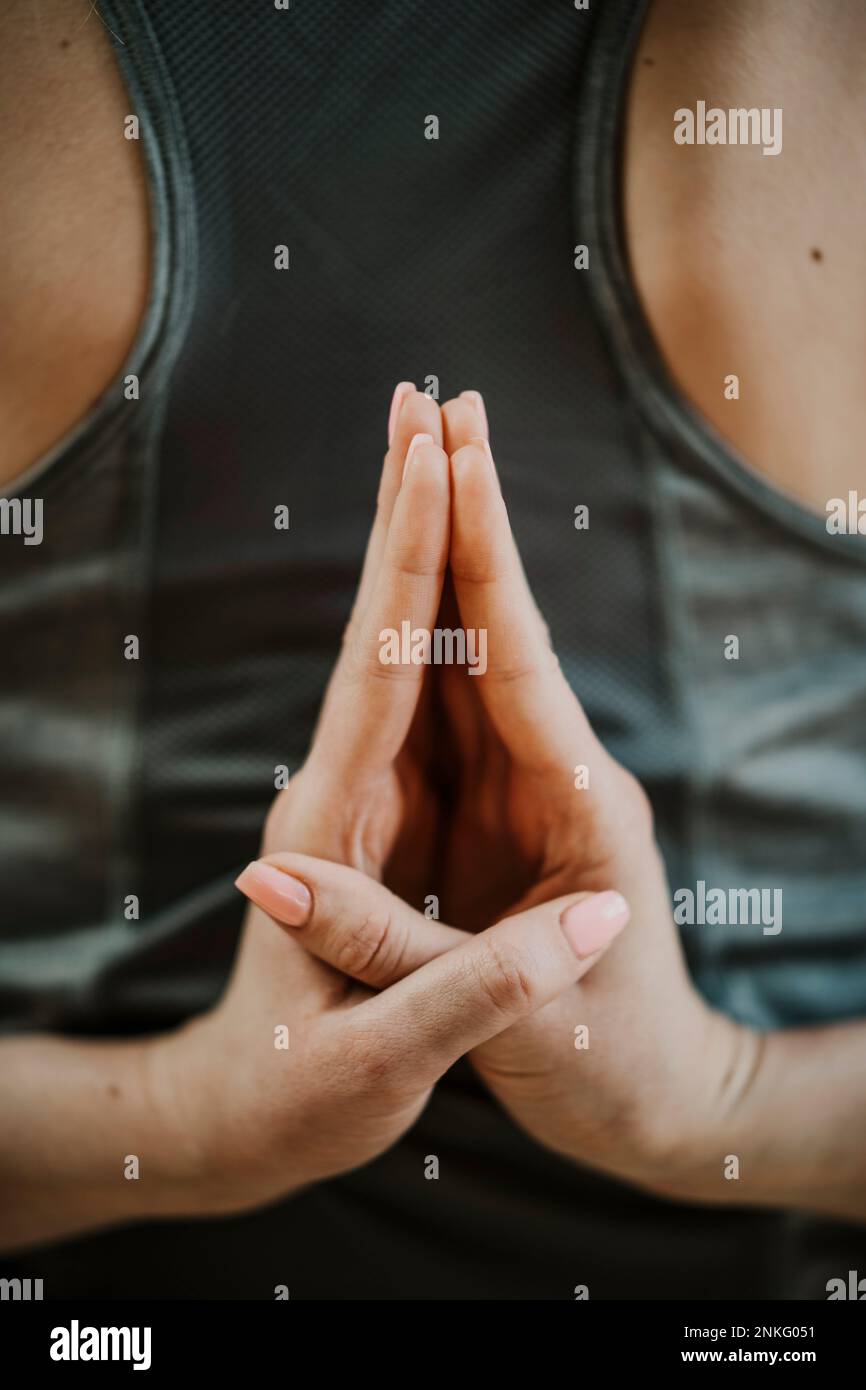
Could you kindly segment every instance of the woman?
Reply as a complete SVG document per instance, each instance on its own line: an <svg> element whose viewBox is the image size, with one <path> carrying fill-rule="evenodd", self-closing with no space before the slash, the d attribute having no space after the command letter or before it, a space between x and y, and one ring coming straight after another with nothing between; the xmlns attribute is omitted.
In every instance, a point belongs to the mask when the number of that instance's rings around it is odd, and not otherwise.
<svg viewBox="0 0 866 1390"><path fill-rule="evenodd" d="M4 535L4 1011L5 1219L10 1265L44 1278L46 1295L292 1297L815 1297L863 1256L863 708L866 613L862 537L828 533L821 501L858 485L846 443L859 422L856 215L827 242L817 212L841 200L860 20L844 6L821 29L816 78L813 7L771 39L740 3L715 7L696 22L677 4L453 9L434 38L409 0L361 20L354 7L205 13L150 3L104 6L74 30L63 10L11 7L9 182L23 191L10 242L6 492L44 500L43 544ZM378 626L487 630L487 672L431 669L414 725L418 669L384 679L368 632L359 677L338 666L311 755L262 828L274 789L304 760L355 582L376 476L375 394L399 373L426 389L400 391L350 654L374 598L385 531L442 590L415 583ZM782 151L676 144L674 112L701 100L786 111ZM236 964L237 870L260 850L310 916L282 932L253 907ZM678 946L669 891L782 892L782 932L757 920L687 921ZM438 408L431 397L482 384L519 549L565 676L558 676L518 571L474 394ZM283 922L282 907L257 869L240 878L247 894ZM829 150L813 120L817 80L838 134ZM598 913L570 943L562 917L573 908ZM817 336L825 311L845 338Z"/></svg>

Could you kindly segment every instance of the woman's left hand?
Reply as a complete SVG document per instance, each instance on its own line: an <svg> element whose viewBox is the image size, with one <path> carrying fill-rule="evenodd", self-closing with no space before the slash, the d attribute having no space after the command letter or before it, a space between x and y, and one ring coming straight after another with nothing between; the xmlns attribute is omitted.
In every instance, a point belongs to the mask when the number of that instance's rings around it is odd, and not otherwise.
<svg viewBox="0 0 866 1390"><path fill-rule="evenodd" d="M531 1021L472 1054L476 1069L507 1109L537 1138L554 1148L627 1177L709 1193L724 1186L725 1123L762 1055L759 1036L710 1009L694 987L686 970L648 800L639 782L602 747L559 666L520 561L488 444L483 443L470 399L443 406L446 447L451 455L452 495L450 574L463 626L487 629L488 664L486 674L467 679L464 672L445 671L445 690L463 757L462 805L455 818L453 851L465 871L473 862L465 826L475 814L490 866L507 864L525 877L520 897L507 910L515 912L568 891L618 890L631 906L631 927L582 983ZM473 892L482 899L488 891L476 875Z"/></svg>

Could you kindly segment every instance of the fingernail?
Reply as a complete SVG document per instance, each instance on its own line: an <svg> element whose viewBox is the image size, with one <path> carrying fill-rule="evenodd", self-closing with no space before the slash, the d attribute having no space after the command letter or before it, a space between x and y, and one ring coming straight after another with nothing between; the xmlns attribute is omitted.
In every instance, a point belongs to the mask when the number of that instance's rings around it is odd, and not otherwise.
<svg viewBox="0 0 866 1390"><path fill-rule="evenodd" d="M474 405L481 419L483 427L484 435L489 438L489 427L485 404L482 396L480 392L476 390L465 390L460 393L460 398L465 399Z"/></svg>
<svg viewBox="0 0 866 1390"><path fill-rule="evenodd" d="M415 382L401 382L395 387L391 402L388 421L388 446L391 446L397 421L403 401L407 395L415 392Z"/></svg>
<svg viewBox="0 0 866 1390"><path fill-rule="evenodd" d="M427 433L420 433L413 436L408 447L403 473L403 481L405 478L407 469L417 447L422 444L433 444L433 438L431 434Z"/></svg>
<svg viewBox="0 0 866 1390"><path fill-rule="evenodd" d="M286 872L255 860L245 868L235 881L235 886L256 904L286 925L299 926L306 922L312 906L312 897L306 885Z"/></svg>
<svg viewBox="0 0 866 1390"><path fill-rule="evenodd" d="M570 906L562 913L560 921L564 934L578 958L585 959L606 947L626 925L630 916L630 908L622 895L614 891L604 891Z"/></svg>
<svg viewBox="0 0 866 1390"><path fill-rule="evenodd" d="M494 463L492 453L489 442L484 436L475 436L470 438L469 443L473 444L482 449L492 466Z"/></svg>
<svg viewBox="0 0 866 1390"><path fill-rule="evenodd" d="M497 469L492 454L489 442L487 439L481 436L476 436L471 438L469 442L475 445L482 450L485 454L489 464L491 472L498 490L501 495L501 485Z"/></svg>

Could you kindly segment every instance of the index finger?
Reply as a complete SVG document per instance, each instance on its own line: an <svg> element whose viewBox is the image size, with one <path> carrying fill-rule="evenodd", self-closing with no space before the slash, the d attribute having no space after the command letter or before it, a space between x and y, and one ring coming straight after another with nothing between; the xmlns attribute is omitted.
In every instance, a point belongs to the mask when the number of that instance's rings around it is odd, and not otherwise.
<svg viewBox="0 0 866 1390"><path fill-rule="evenodd" d="M344 647L325 699L310 758L320 760L329 774L355 776L359 768L385 768L391 764L405 741L417 704L424 673L427 640L435 625L447 563L450 526L450 493L447 455L429 436L420 435L410 443L400 487L395 500L379 569L369 601Z"/></svg>
<svg viewBox="0 0 866 1390"><path fill-rule="evenodd" d="M572 895L541 904L465 939L360 1006L351 1014L349 1026L360 1025L396 1079L431 1085L460 1057L537 1011L587 974L630 917L629 906L619 893L607 891L599 894Z"/></svg>
<svg viewBox="0 0 866 1390"><path fill-rule="evenodd" d="M417 391L413 382L401 382L394 390L388 428L388 448L384 458L377 497L376 513L366 548L361 576L351 615L344 636L349 641L371 598L381 566L395 501L399 493L409 445L416 434L430 434L435 443L442 444L443 436L441 413L437 402L427 394Z"/></svg>
<svg viewBox="0 0 866 1390"><path fill-rule="evenodd" d="M479 436L456 450L451 459L452 493L452 530L450 565L462 621L465 627L486 632L487 669L474 679L490 719L515 761L538 770L550 768L560 772L603 752L549 644L516 547L488 440Z"/></svg>

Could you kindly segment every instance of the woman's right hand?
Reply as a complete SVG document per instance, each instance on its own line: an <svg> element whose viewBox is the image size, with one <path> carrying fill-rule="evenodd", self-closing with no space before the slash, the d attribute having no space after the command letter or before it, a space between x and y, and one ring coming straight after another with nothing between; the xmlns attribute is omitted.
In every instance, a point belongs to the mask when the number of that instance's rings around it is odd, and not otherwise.
<svg viewBox="0 0 866 1390"><path fill-rule="evenodd" d="M383 475L380 504L355 610L307 762L270 814L262 848L268 862L251 864L237 882L250 899L273 911L274 891L282 895L281 920L341 943L331 965L315 957L255 905L248 914L236 967L225 996L213 1011L156 1045L154 1075L193 1145L212 1207L236 1209L260 1203L311 1182L357 1167L391 1146L416 1121L435 1083L458 1058L567 989L589 967L570 946L558 922L566 901L548 903L472 937L430 920L423 936L430 960L377 994L355 980L384 948L397 955L406 906L378 883L404 817L419 805L408 796L399 759L418 704L425 666L381 664L381 630L435 627L450 539L449 462L439 443L416 440L440 431L436 403L415 395L405 399ZM333 862L333 872L323 880L319 866L314 894L277 865Z"/></svg>
<svg viewBox="0 0 866 1390"><path fill-rule="evenodd" d="M325 1176L373 1156L409 1125L424 1103L426 1076L387 1107L370 1092L383 1067L381 1043L359 1006L366 994L275 930L271 920L253 905L247 914L234 970L224 997L211 1012L154 1044L155 1090L182 1121L190 1171L199 1172L218 1205ZM291 850L343 864L379 880L401 832L409 832L422 882L422 861L434 837L435 809L423 771L405 745L415 722L426 671L423 665L385 665L380 660L380 632L409 620L413 627L434 627L448 555L450 508L448 460L441 447L441 416L436 402L404 382L395 390L377 507L356 599L306 762L272 804L263 832L262 854Z"/></svg>
<svg viewBox="0 0 866 1390"><path fill-rule="evenodd" d="M238 1210L364 1161L388 1146L416 1117L436 1077L464 1047L465 1019L440 1012L410 990L370 1001L367 991L311 957L256 907L250 907L228 990L213 1009L168 1035L122 1041L36 1037L5 1042L0 1101L28 1139L0 1145L0 1238L12 1246L118 1221ZM309 757L301 771L275 800L264 831L262 852L293 851L352 867L362 885L380 877L390 856L429 885L423 861L436 807L413 744L425 668L419 665L385 666L379 660L381 628L435 625L449 538L449 480L438 405L407 385L399 394L359 593ZM377 920L358 918L350 901L341 919L361 941ZM141 1160L141 1182L124 1181L125 1154ZM48 1116L38 1099L49 1085L58 1095ZM396 837L408 831L412 853ZM431 924L431 942L442 938Z"/></svg>
<svg viewBox="0 0 866 1390"><path fill-rule="evenodd" d="M207 1212L248 1210L316 1181L359 1167L392 1146L419 1117L437 1081L455 1061L565 993L594 964L563 929L564 914L579 900L575 894L535 907L474 935L425 919L422 937L412 930L419 915L380 884L352 868L284 852L252 864L237 881L247 896L266 905L272 916L253 908L241 961L225 1000L212 1012L161 1043L154 1062L161 1092L173 1107L172 1131L186 1133L202 1183L198 1211ZM381 970L397 982L377 992L357 983L356 977ZM400 977L400 936L411 951L411 974ZM309 942L318 941L322 959L308 953ZM276 912L287 931L274 924Z"/></svg>
<svg viewBox="0 0 866 1390"><path fill-rule="evenodd" d="M429 863L436 832L436 808L428 781L425 696L425 666L383 664L379 632L409 619L413 628L434 628L447 564L450 523L449 468L442 446L442 417L437 403L408 382L399 384L394 394L374 523L369 536L359 587L337 661L327 687L311 747L303 766L272 802L263 833L262 853L295 850L350 865L380 880L397 844L410 846L410 872L417 886L429 881Z"/></svg>

